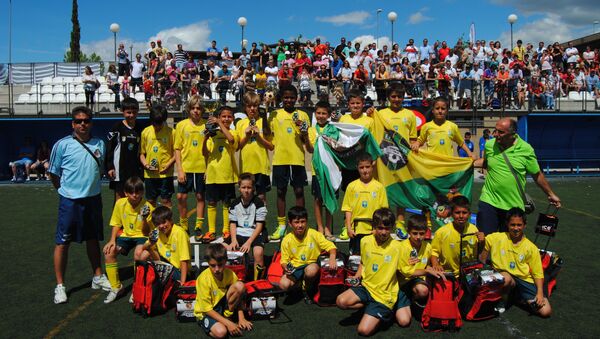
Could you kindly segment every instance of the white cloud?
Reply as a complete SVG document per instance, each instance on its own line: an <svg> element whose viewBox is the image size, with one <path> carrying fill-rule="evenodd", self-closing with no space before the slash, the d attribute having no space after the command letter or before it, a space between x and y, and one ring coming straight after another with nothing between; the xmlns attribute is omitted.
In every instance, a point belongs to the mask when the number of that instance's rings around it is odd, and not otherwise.
<svg viewBox="0 0 600 339"><path fill-rule="evenodd" d="M210 44L209 38L211 31L206 20L181 27L175 27L163 30L158 32L146 41L136 41L126 38L121 39L117 35L117 43L124 43L128 54L132 45L133 47L133 54L138 53L144 54L149 47L149 41L162 40L162 45L172 51L176 50L177 44L182 43L184 50L205 50ZM114 42L112 37L105 39L81 44L81 51L88 55L95 53L101 56L102 60L109 61L114 60ZM133 60L133 55L129 57Z"/></svg>
<svg viewBox="0 0 600 339"><path fill-rule="evenodd" d="M316 17L316 21L322 22L331 23L337 26L349 24L362 24L372 15L366 11L354 11L352 12L346 13L338 15L326 17Z"/></svg>
<svg viewBox="0 0 600 339"><path fill-rule="evenodd" d="M509 7L513 7L517 9L516 14L522 13L526 15L537 14L553 14L561 16L561 21L574 26L591 26L592 22L600 17L600 7L597 0L579 0L575 1L569 0L555 0L551 1L543 0L492 0L494 3Z"/></svg>
<svg viewBox="0 0 600 339"><path fill-rule="evenodd" d="M548 45L549 43L560 42L564 42L574 38L574 27L571 25L563 21L561 17L555 14L549 14L540 20L539 20L528 23L528 24L516 26L516 30L513 30L513 37L514 45L519 38L525 43L532 43L536 48L538 42L543 41ZM498 38L504 47L510 47L510 31L505 31Z"/></svg>
<svg viewBox="0 0 600 339"><path fill-rule="evenodd" d="M417 24L425 21L429 21L433 20L432 18L425 15L424 12L428 10L428 8L422 8L422 9L416 12L409 16L409 18L407 24Z"/></svg>
<svg viewBox="0 0 600 339"><path fill-rule="evenodd" d="M362 35L354 38L352 41L353 44L357 42L361 44L361 48L371 43L377 42L377 39L372 35ZM391 40L389 37L385 36L380 36L379 39L378 43L378 48L381 49L383 45L388 45L388 48L391 48Z"/></svg>

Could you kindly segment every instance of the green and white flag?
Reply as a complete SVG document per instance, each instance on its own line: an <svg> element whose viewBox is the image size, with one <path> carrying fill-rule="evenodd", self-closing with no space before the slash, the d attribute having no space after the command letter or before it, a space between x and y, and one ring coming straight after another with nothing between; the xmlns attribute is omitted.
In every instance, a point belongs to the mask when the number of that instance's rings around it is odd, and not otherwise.
<svg viewBox="0 0 600 339"><path fill-rule="evenodd" d="M374 161L383 154L371 133L365 128L359 125L342 123L330 123L322 129L316 140L312 162L315 174L318 180L321 193L325 207L332 213L339 208L336 196L336 192L339 188L342 180L341 173L341 168L352 170L357 170L356 156L360 153L368 153Z"/></svg>

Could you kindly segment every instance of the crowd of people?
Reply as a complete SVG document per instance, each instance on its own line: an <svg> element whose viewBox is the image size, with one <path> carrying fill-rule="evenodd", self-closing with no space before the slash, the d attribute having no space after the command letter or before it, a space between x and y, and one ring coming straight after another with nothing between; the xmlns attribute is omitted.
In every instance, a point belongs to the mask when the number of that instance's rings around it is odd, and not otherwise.
<svg viewBox="0 0 600 339"><path fill-rule="evenodd" d="M197 59L179 44L173 52L162 45L161 40L152 41L148 50L130 57L121 43L117 52L118 66L110 66L107 76L109 86L114 93L126 97L143 90L149 108L153 99L171 107L178 107L191 96L197 94L213 98L210 84L216 84L216 99L226 102L228 92L234 95L239 105L245 91L256 91L264 101L264 94L270 90L277 94L277 89L293 83L300 89L300 102L312 104L311 96L316 88L317 99L332 92L340 104L345 104L350 88L357 88L366 94L368 89L375 89L378 105L383 106L387 100L385 90L390 84L401 83L406 87L408 96L420 98L446 97L456 108L468 108L475 105L481 108L495 109L503 106L514 109L554 109L556 99L576 90L590 98L600 95L599 51L588 46L585 51L580 51L569 42L566 48L557 42L547 45L542 41L535 45L517 40L515 48L503 47L499 41L478 40L470 43L459 39L452 48L446 41L430 43L426 38L418 45L412 38L403 46L396 43L392 46L348 41L343 37L336 46L317 37L314 41L286 42L282 39L273 45L252 43L249 49L244 48L236 58L228 47L219 48L216 41L212 41L203 58ZM119 95L116 95L115 109L119 108ZM86 86L93 84L83 79ZM276 94L278 104L281 98Z"/></svg>
<svg viewBox="0 0 600 339"><path fill-rule="evenodd" d="M524 300L534 313L550 317L551 309L542 287L544 281L538 249L522 234L526 221L524 200L518 188L525 185L526 174L531 174L550 202L560 208L561 202L540 171L533 148L518 136L516 122L506 118L499 120L492 135L483 145L481 159L466 145L455 124L446 119L450 102L441 96L433 100L433 118L417 135L415 115L402 106L407 87L391 82L385 93L390 106L378 109L365 107L365 97L360 88L349 88L347 94L350 112L339 121L372 131L375 118L385 120L417 153L422 149L452 157L457 147L488 172L479 203L478 226L470 223L471 201L456 192L439 203L438 210L446 210L444 225L437 230L431 228L430 222L435 216L411 216L405 219L403 206L390 206L385 188L378 179L374 163L382 160L367 154L356 155L356 170L346 169L342 172L343 212L345 221L339 237L333 235L331 214L323 208L323 197L318 178L313 174L311 191L316 225L309 225L304 189L308 184L305 157L314 151L316 142L329 127L333 112L331 105L323 99L315 104L316 124L312 125L307 113L297 108L302 92L289 82L279 88L282 105L267 116L259 114L260 93L246 90L242 98L247 117L233 124L233 107L222 105L214 115L206 116L204 102L200 95L191 95L184 106L188 117L173 127L167 125L167 112L164 106L154 104L150 110L150 126L142 129L136 121L140 103L130 97L119 102L124 119L116 123L106 140L91 136L92 111L84 106L74 108L72 114L73 134L58 141L53 147L48 171L60 197L54 256L56 279L54 302L59 304L67 301L64 275L70 242L86 242L93 273L92 287L108 291L105 303L110 303L124 293L116 257L133 251L135 260L159 259L173 265L176 279L182 285L191 278L190 233L196 241L209 244L205 255L209 267L196 279L197 295L194 313L205 332L215 338L238 334L253 327L243 313L244 286L230 269L225 268L226 250L239 250L254 257L254 280L265 276L265 266L263 248L266 241L281 241L281 265L284 271L278 286L289 293L303 285L308 303L320 268L316 262L322 250L329 253L329 270L336 267L336 238L350 240L350 253L361 256L361 266L353 276L357 284L337 297L337 305L342 309L366 309L357 330L362 335L372 335L382 323L394 320L402 326L410 324L412 302L426 298L429 288L424 278L427 274L445 280L444 272L458 275L460 235L475 233L464 251L475 257L479 254L504 276L504 292L516 289L517 300ZM100 179L104 172L109 176L115 195L115 203L110 221L111 236L101 250L99 243L104 237L100 198ZM276 189L276 222L267 233L267 192ZM223 244L216 244L218 203L221 203ZM188 218L188 193L194 196L197 217L194 224ZM294 206L287 209L286 197L289 186L293 188ZM267 58L267 65L287 61L289 53L280 58ZM180 220L174 220L172 199L174 192ZM344 42L333 57L336 61L347 46ZM435 231L433 242L425 241L425 233ZM322 54L325 45L317 44L314 56ZM300 77L309 70L306 62L299 71ZM105 258L105 275L100 264L101 252ZM228 66L221 60L221 72Z"/></svg>

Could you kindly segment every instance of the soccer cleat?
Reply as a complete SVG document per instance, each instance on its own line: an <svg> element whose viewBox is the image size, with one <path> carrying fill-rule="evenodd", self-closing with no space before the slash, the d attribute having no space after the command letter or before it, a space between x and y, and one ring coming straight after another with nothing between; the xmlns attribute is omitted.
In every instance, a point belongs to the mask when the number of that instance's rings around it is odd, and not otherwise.
<svg viewBox="0 0 600 339"><path fill-rule="evenodd" d="M55 287L54 296L54 303L57 304L67 303L67 298L66 289L63 284L59 284Z"/></svg>
<svg viewBox="0 0 600 339"><path fill-rule="evenodd" d="M112 302L116 299L123 288L123 286L122 285L115 289L113 288L112 287L104 301L105 304L107 304Z"/></svg>
<svg viewBox="0 0 600 339"><path fill-rule="evenodd" d="M406 240L408 237L408 233L407 233L401 228L397 228L395 232L400 241L401 240Z"/></svg>
<svg viewBox="0 0 600 339"><path fill-rule="evenodd" d="M504 301L499 301L494 308L494 310L500 314L504 313L506 311L506 307Z"/></svg>
<svg viewBox="0 0 600 339"><path fill-rule="evenodd" d="M223 234L223 241L228 244L231 239L231 235L229 231L224 231Z"/></svg>
<svg viewBox="0 0 600 339"><path fill-rule="evenodd" d="M215 240L216 238L215 234L216 233L208 231L210 232L205 233L203 237L202 238L202 242L205 243L209 243Z"/></svg>
<svg viewBox="0 0 600 339"><path fill-rule="evenodd" d="M134 303L133 296L133 295L131 292L129 299L129 303L132 304Z"/></svg>
<svg viewBox="0 0 600 339"><path fill-rule="evenodd" d="M113 290L105 274L103 274L99 276L94 276L92 280L91 288L96 290L101 289L105 291L109 291Z"/></svg>
<svg viewBox="0 0 600 339"><path fill-rule="evenodd" d="M200 228L195 228L194 231L194 238L196 242L202 242L203 234L202 229Z"/></svg>
<svg viewBox="0 0 600 339"><path fill-rule="evenodd" d="M348 240L349 238L348 231L347 233L347 229L345 226L342 231L338 237L341 240Z"/></svg>
<svg viewBox="0 0 600 339"><path fill-rule="evenodd" d="M285 234L285 231L286 227L281 225L277 227L277 228L269 238L271 239L269 240L278 240L282 238Z"/></svg>
<svg viewBox="0 0 600 339"><path fill-rule="evenodd" d="M16 181L16 177L14 175L11 180L11 182L15 182Z"/></svg>

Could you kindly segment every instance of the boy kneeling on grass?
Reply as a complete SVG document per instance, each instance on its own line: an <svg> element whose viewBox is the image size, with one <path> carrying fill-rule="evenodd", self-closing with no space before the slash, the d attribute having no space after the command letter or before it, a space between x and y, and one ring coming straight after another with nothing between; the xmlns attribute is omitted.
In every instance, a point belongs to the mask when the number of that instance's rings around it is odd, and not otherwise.
<svg viewBox="0 0 600 339"><path fill-rule="evenodd" d="M503 290L507 294L515 289L518 301L527 303L533 313L545 318L550 316L552 312L550 304L544 293L544 274L538 248L535 244L525 237L524 232L526 225L526 215L520 208L512 208L507 213L507 224L508 232L496 232L486 236L484 249L480 256L480 260L485 263L489 256L493 267L503 275L504 279ZM503 313L504 305L500 305L496 308Z"/></svg>
<svg viewBox="0 0 600 339"><path fill-rule="evenodd" d="M333 270L337 269L336 257L337 251L336 247L332 242L327 240L323 234L307 226L307 211L304 207L298 206L293 206L288 212L288 222L292 229L292 233L287 234L283 239L281 245L281 266L283 267L284 273L280 281L279 286L282 290L287 291L296 286L304 280L305 292L314 290L314 283L319 274L320 270L317 261L321 252L326 250L329 254L329 269ZM311 303L309 296L305 293L305 303Z"/></svg>
<svg viewBox="0 0 600 339"><path fill-rule="evenodd" d="M198 324L210 336L216 338L224 338L229 335L240 336L243 330L252 330L252 323L245 319L243 307L245 303L245 295L246 291L244 285L237 277L233 271L225 267L227 260L227 250L223 244L209 244L206 250L205 255L209 268L203 271L196 280L196 302L194 308L194 314L198 320ZM233 322L236 311L238 322Z"/></svg>

